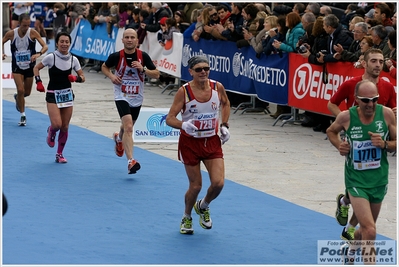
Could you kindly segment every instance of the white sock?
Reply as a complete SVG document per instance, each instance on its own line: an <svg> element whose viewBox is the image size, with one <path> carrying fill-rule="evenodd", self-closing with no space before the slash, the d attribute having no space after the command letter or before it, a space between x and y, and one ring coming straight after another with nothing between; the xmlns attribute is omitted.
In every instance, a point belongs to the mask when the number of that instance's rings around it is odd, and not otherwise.
<svg viewBox="0 0 399 267"><path fill-rule="evenodd" d="M25 113L26 112L21 112L21 116L26 116Z"/></svg>
<svg viewBox="0 0 399 267"><path fill-rule="evenodd" d="M343 196L340 200L340 204L344 206L349 206L344 202L344 198Z"/></svg>
<svg viewBox="0 0 399 267"><path fill-rule="evenodd" d="M185 217L191 219L191 215L189 215L185 213L184 212L183 217L184 219Z"/></svg>
<svg viewBox="0 0 399 267"><path fill-rule="evenodd" d="M205 201L203 198L200 202L200 209L207 209L209 205L209 203L205 202Z"/></svg>

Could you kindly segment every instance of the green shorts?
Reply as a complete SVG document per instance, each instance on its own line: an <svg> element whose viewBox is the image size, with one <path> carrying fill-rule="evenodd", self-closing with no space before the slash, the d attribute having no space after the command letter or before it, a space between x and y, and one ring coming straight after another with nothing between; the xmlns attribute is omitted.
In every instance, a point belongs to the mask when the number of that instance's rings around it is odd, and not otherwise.
<svg viewBox="0 0 399 267"><path fill-rule="evenodd" d="M348 192L354 197L359 197L367 199L370 203L381 203L383 200L387 192L388 186L389 185L385 185L374 188L360 188L356 187L346 188L345 193L347 198L349 199L349 195Z"/></svg>

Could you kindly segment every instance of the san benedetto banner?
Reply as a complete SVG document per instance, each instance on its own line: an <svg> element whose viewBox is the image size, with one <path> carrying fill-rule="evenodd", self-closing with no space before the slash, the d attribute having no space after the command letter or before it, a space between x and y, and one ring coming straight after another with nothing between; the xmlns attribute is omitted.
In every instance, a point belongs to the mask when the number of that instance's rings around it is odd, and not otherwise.
<svg viewBox="0 0 399 267"><path fill-rule="evenodd" d="M166 124L166 117L169 111L169 108L146 108L142 107L139 116L134 126L133 133L134 142L177 142L180 135L180 130L172 128ZM177 117L180 121L181 119L180 112Z"/></svg>

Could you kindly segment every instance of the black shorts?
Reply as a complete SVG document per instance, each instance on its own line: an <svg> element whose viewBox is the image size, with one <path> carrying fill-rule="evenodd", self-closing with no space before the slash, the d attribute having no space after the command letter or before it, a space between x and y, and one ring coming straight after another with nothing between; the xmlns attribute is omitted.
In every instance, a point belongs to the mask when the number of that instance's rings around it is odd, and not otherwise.
<svg viewBox="0 0 399 267"><path fill-rule="evenodd" d="M49 103L56 103L55 97L55 93L51 92L46 92L46 102ZM75 99L75 95L73 93L73 99Z"/></svg>
<svg viewBox="0 0 399 267"><path fill-rule="evenodd" d="M17 21L19 21L19 15L18 15L14 13L12 13L12 20Z"/></svg>
<svg viewBox="0 0 399 267"><path fill-rule="evenodd" d="M121 118L126 115L130 114L132 116L132 120L135 121L136 121L138 117L140 112L141 106L135 107L130 107L128 102L127 102L123 100L117 100L115 102L120 118Z"/></svg>
<svg viewBox="0 0 399 267"><path fill-rule="evenodd" d="M33 68L29 68L24 70L19 68L20 67L14 66L12 68L12 73L20 74L24 76L25 78L29 78L34 76L33 72Z"/></svg>

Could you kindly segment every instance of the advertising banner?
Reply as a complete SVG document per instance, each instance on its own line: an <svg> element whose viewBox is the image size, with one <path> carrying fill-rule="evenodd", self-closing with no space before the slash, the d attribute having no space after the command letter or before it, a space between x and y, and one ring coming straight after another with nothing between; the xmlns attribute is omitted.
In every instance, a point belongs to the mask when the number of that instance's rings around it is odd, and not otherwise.
<svg viewBox="0 0 399 267"><path fill-rule="evenodd" d="M16 89L16 86L13 77L11 69L11 62L2 62L2 72L1 70L2 76L2 83L1 85L3 89L8 88L12 89Z"/></svg>
<svg viewBox="0 0 399 267"><path fill-rule="evenodd" d="M358 69L353 67L353 63L349 62L340 62L327 64L325 73L323 71L323 67L321 66L308 63L307 59L303 58L300 54L289 53L289 88L288 105L293 107L318 113L327 115L331 115L331 114L327 107L328 102L343 82L354 77L364 75L364 69ZM396 91L396 80L392 79L388 73L382 72L380 77L394 84ZM340 107L341 111L346 109L345 103L341 103Z"/></svg>
<svg viewBox="0 0 399 267"><path fill-rule="evenodd" d="M182 58L183 36L181 33L173 33L173 38L170 40L166 40L164 47L159 44L157 38L157 33L147 32L146 38L141 46L140 44L140 49L148 53L158 70L164 73L180 78L181 76L181 62Z"/></svg>
<svg viewBox="0 0 399 267"><path fill-rule="evenodd" d="M93 30L90 23L86 20L81 20L76 26L77 29L76 36L71 49L70 52L75 55L83 57L101 61L105 61L111 53L115 52L115 45L116 39L118 32L118 28L114 27L113 28L111 36L108 35L107 30L107 25L104 23L96 25Z"/></svg>
<svg viewBox="0 0 399 267"><path fill-rule="evenodd" d="M221 82L227 90L238 93L250 95L256 95L262 100L279 104L287 104L288 100L288 58L286 54L256 57L256 53L252 47L244 47L238 50L235 42L223 41L212 41L200 39L197 43L190 38L184 38L182 65L182 80L191 80L188 70L188 61L192 56L199 55L205 56L209 59L210 65L210 78Z"/></svg>
<svg viewBox="0 0 399 267"><path fill-rule="evenodd" d="M169 111L169 108L141 108L140 114L134 126L134 130L133 134L134 142L153 142L157 143L164 142L177 142L180 135L180 130L172 128L166 124L166 117ZM181 119L180 112L177 117L180 121Z"/></svg>
<svg viewBox="0 0 399 267"><path fill-rule="evenodd" d="M249 83L249 79L244 80L241 74L242 72L241 60L245 61L244 51L237 52L236 42L220 41L213 41L201 39L196 43L192 38L184 38L182 62L182 70L181 74L183 80L188 81L192 79L192 78L188 70L188 60L193 56L201 55L208 57L210 64L210 73L209 77L222 83L227 90L238 91L239 93L256 95L255 89L252 83Z"/></svg>

